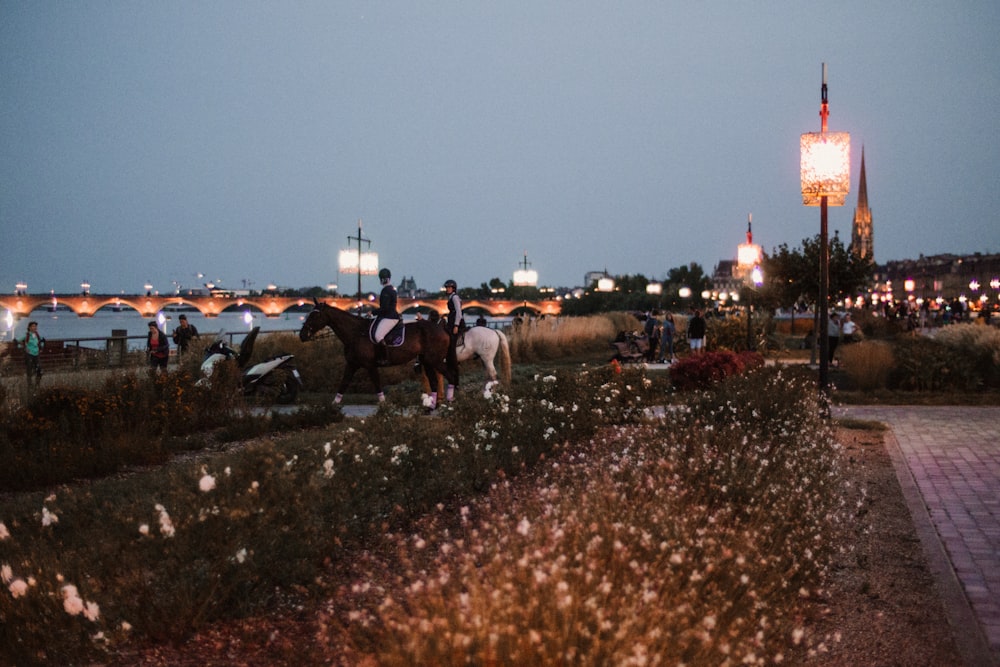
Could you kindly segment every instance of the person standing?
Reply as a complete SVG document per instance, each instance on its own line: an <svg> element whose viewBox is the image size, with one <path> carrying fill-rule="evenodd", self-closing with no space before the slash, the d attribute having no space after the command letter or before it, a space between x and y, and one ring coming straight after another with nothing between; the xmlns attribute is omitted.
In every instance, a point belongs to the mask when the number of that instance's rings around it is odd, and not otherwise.
<svg viewBox="0 0 1000 667"><path fill-rule="evenodd" d="M704 341L706 333L706 322L700 310L696 309L688 324L688 331L687 333L692 354L704 350Z"/></svg>
<svg viewBox="0 0 1000 667"><path fill-rule="evenodd" d="M25 336L16 341L24 348L25 354L26 373L29 386L34 378L36 386L40 383L42 372L40 361L40 353L45 344L45 339L41 337L38 331L38 323L35 321L30 321Z"/></svg>
<svg viewBox="0 0 1000 667"><path fill-rule="evenodd" d="M676 329L673 316L669 311L664 315L660 344L660 363L672 363L674 360L674 337Z"/></svg>
<svg viewBox="0 0 1000 667"><path fill-rule="evenodd" d="M401 317L397 309L398 298L396 289L391 283L391 273L389 269L384 268L379 271L379 280L383 287L380 293L379 308L374 312L377 319L374 332L375 352L375 361L378 366L388 366L388 350L384 340L385 336L397 325Z"/></svg>
<svg viewBox="0 0 1000 667"><path fill-rule="evenodd" d="M164 331L161 330L155 320L148 322L148 329L146 350L149 356L150 367L153 371L166 370L169 358L169 341Z"/></svg>
<svg viewBox="0 0 1000 667"><path fill-rule="evenodd" d="M827 326L828 348L828 360L831 364L834 359L834 354L840 340L842 329L839 315L835 312L830 315Z"/></svg>
<svg viewBox="0 0 1000 667"><path fill-rule="evenodd" d="M459 336L465 327L464 316L462 310L461 298L457 293L457 282L452 279L447 279L444 284L447 295L447 304L448 312L445 325L449 335L449 345L447 353L447 363L450 368L457 369L458 365L457 356L457 345ZM446 394L446 400L453 400L456 385L448 384Z"/></svg>
<svg viewBox="0 0 1000 667"><path fill-rule="evenodd" d="M660 341L661 329L661 324L658 318L659 312L655 310L651 310L647 315L644 325L644 332L647 338L648 348L646 354L646 361L652 363L656 361Z"/></svg>
<svg viewBox="0 0 1000 667"><path fill-rule="evenodd" d="M173 341L177 347L179 354L182 355L186 353L191 340L198 337L199 333L196 327L188 323L187 317L184 313L179 316L179 326L175 328L172 335Z"/></svg>

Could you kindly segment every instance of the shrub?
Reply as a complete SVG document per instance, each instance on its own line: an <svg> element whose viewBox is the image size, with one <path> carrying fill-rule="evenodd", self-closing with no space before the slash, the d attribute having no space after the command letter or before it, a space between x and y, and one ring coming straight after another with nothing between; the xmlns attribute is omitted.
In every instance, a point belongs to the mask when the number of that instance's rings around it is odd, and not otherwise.
<svg viewBox="0 0 1000 667"><path fill-rule="evenodd" d="M457 509L443 507L418 529L387 536L385 550L401 554L402 583L387 590L371 584L385 579L378 562L366 558L358 568L357 580L331 612L327 644L352 647L351 664L702 664L779 663L801 630L795 604L820 584L845 521L836 442L820 417L813 383L770 370L727 381L716 392L697 395L691 408L669 412L660 425L606 429L592 441L564 452L527 488L500 479L485 498Z"/></svg>
<svg viewBox="0 0 1000 667"><path fill-rule="evenodd" d="M763 358L759 353L746 351L738 353L723 350L721 351L709 351L690 355L674 363L670 369L670 378L675 389L681 390L708 389L730 376L742 373L749 369L762 367L764 363Z"/></svg>
<svg viewBox="0 0 1000 667"><path fill-rule="evenodd" d="M888 381L890 388L921 391L940 391L944 390L973 391L982 387L983 381L980 369L976 367L974 359L963 351L927 337L903 335L896 339L894 348L895 364Z"/></svg>
<svg viewBox="0 0 1000 667"><path fill-rule="evenodd" d="M983 385L994 388L1000 388L1000 328L973 324L957 324L936 330L934 340L948 347L970 361L973 367L978 373Z"/></svg>
<svg viewBox="0 0 1000 667"><path fill-rule="evenodd" d="M842 367L850 379L857 388L864 391L885 388L894 364L893 346L885 341L872 340L854 344L846 344L838 347Z"/></svg>
<svg viewBox="0 0 1000 667"><path fill-rule="evenodd" d="M747 321L745 315L717 318L709 318L706 323L706 342L708 350L747 351ZM752 319L751 340L756 350L764 350L768 344L768 338L765 334L768 326L772 326L770 318L757 315Z"/></svg>

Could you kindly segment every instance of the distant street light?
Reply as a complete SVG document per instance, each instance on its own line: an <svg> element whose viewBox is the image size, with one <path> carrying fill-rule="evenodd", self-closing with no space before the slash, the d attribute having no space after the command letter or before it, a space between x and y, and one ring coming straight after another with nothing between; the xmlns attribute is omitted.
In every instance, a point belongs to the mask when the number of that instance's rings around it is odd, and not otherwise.
<svg viewBox="0 0 1000 667"><path fill-rule="evenodd" d="M821 218L820 243L820 279L818 305L820 317L818 336L820 345L819 387L824 393L828 387L829 355L828 321L829 279L828 205L843 206L850 188L850 133L831 133L827 131L828 109L827 68L823 62L822 71L821 102L821 133L802 133L800 141L800 170L803 204L807 206L820 206Z"/></svg>
<svg viewBox="0 0 1000 667"><path fill-rule="evenodd" d="M378 271L378 253L369 252L362 252L362 242L370 249L371 241L362 236L361 218L359 219L357 236L347 236L349 244L357 241L357 250L349 249L341 250L338 258L339 272L348 274L357 273L357 300L361 301L361 275L376 275Z"/></svg>
<svg viewBox="0 0 1000 667"><path fill-rule="evenodd" d="M528 268L530 264L527 259L527 252L524 250L524 256L519 269L514 271L512 282L514 286L537 286L538 280L538 275L536 271Z"/></svg>

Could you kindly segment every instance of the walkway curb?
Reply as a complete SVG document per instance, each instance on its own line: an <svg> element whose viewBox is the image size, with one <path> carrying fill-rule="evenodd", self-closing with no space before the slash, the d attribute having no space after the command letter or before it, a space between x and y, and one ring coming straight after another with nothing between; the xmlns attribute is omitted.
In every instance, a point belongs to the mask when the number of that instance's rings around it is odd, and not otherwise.
<svg viewBox="0 0 1000 667"><path fill-rule="evenodd" d="M891 427L885 433L885 444L893 465L904 497L941 599L957 648L967 667L993 667L997 664L994 660L985 635L950 561L946 550L932 522L924 500Z"/></svg>

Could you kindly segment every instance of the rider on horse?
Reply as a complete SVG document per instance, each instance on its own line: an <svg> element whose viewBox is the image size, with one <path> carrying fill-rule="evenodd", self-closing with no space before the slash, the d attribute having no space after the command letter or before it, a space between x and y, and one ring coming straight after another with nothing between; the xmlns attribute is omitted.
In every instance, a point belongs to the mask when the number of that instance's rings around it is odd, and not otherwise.
<svg viewBox="0 0 1000 667"><path fill-rule="evenodd" d="M445 290L448 295L447 301L448 313L446 323L446 329L450 338L447 361L453 367L457 367L456 348L459 336L464 327L461 299L457 293L457 284L455 280L449 278L444 284ZM455 386L449 385L447 389L447 399L452 400Z"/></svg>
<svg viewBox="0 0 1000 667"><path fill-rule="evenodd" d="M374 334L376 361L377 365L382 366L388 365L388 350L384 340L385 336L398 324L401 317L397 310L397 293L395 288L391 283L391 272L386 268L382 268L378 274L380 281L383 286L380 294L379 307L374 313L377 319Z"/></svg>

